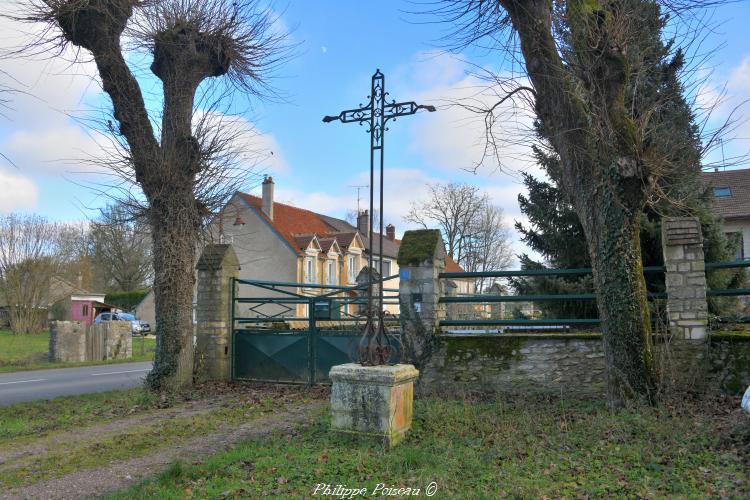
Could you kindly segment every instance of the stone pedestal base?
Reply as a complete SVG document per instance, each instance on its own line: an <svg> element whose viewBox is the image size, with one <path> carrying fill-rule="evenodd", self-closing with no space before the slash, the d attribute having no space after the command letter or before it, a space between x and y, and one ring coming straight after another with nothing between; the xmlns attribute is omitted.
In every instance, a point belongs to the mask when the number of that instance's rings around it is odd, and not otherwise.
<svg viewBox="0 0 750 500"><path fill-rule="evenodd" d="M329 376L332 382L331 404L332 414L332 426L333 430L364 436L368 436L380 439L390 448L402 440L411 426L413 411L413 383L420 373L411 365L400 364L389 366L366 367L353 363L334 366L331 370Z"/></svg>

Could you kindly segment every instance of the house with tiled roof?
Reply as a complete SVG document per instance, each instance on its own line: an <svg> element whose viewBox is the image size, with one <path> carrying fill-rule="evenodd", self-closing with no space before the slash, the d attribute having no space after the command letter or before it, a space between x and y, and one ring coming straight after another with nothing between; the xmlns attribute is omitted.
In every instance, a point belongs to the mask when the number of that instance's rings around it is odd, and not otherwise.
<svg viewBox="0 0 750 500"><path fill-rule="evenodd" d="M232 243L241 265L240 278L248 279L308 284L355 285L357 276L367 264L371 246L377 254L382 241L383 263L374 262L373 266L384 276L399 276L397 258L400 242L395 236L396 228L391 223L387 226L385 235L369 234L369 214L365 210L358 215L357 227L344 220L275 201L273 179L267 176L262 185L262 195L258 196L237 192L211 226L213 240ZM297 290L307 296L326 292L318 289L301 287ZM446 271L463 271L456 263L449 259ZM300 305L295 313L299 316L307 315L306 305ZM386 283L386 288L398 288L398 277ZM385 308L394 313L398 312L398 305L389 305ZM263 290L255 289L254 296L262 296Z"/></svg>
<svg viewBox="0 0 750 500"><path fill-rule="evenodd" d="M736 257L740 259L750 258L750 169L722 170L717 169L712 172L705 172L701 174L702 180L711 190L713 197L713 212L723 220L723 230L731 239L739 243L737 246L738 250Z"/></svg>

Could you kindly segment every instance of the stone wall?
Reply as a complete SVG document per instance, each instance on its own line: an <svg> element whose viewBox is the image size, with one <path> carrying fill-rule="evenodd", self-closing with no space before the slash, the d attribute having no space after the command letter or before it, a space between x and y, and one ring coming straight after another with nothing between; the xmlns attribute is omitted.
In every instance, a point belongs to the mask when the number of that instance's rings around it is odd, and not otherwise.
<svg viewBox="0 0 750 500"><path fill-rule="evenodd" d="M130 321L118 321L92 325L88 328L82 321L52 321L50 325L49 358L51 362L73 362L96 361L112 359L128 359L132 357L132 337Z"/></svg>
<svg viewBox="0 0 750 500"><path fill-rule="evenodd" d="M480 334L476 335L442 335L438 337L432 355L420 369L421 375L417 388L419 392L459 393L466 392L492 392L525 393L535 392L600 393L604 391L604 361L600 335L541 334L513 335ZM678 383L689 383L693 389L718 390L732 394L740 394L750 383L750 336L717 336L707 343L695 343L675 342L669 345L670 373L675 372ZM711 368L708 372L697 368L702 357ZM662 343L656 347L656 358L667 354ZM697 348L704 349L706 354L696 353ZM684 367L697 367L690 371Z"/></svg>
<svg viewBox="0 0 750 500"><path fill-rule="evenodd" d="M729 334L715 333L710 335L709 348L709 377L715 386L730 394L742 394L750 385L750 334Z"/></svg>
<svg viewBox="0 0 750 500"><path fill-rule="evenodd" d="M104 323L94 324L89 327L87 334L87 360L93 361L115 359L128 359L132 357L132 335L130 322L126 321L113 321Z"/></svg>
<svg viewBox="0 0 750 500"><path fill-rule="evenodd" d="M603 388L604 372L603 352L600 337L543 334L521 335L478 334L474 335L441 335L429 360L420 369L421 375L418 387L419 391L482 392L526 392L537 389L558 391L564 387L566 391L587 392Z"/></svg>
<svg viewBox="0 0 750 500"><path fill-rule="evenodd" d="M49 352L49 358L51 362L81 362L86 361L86 327L84 323L80 321L52 321L50 325Z"/></svg>

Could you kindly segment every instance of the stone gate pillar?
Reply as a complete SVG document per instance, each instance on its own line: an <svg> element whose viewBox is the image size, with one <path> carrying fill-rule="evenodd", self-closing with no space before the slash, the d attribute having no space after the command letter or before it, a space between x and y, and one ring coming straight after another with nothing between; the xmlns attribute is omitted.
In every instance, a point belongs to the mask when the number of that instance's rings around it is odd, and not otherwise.
<svg viewBox="0 0 750 500"><path fill-rule="evenodd" d="M442 238L439 230L406 231L401 243L397 260L400 268L399 300L400 304L400 317L404 350L403 362L410 362L420 366L422 362L430 353L430 348L439 327L439 321L445 317L445 304L440 304L441 286L438 276L445 269L445 252Z"/></svg>
<svg viewBox="0 0 750 500"><path fill-rule="evenodd" d="M668 297L667 308L670 329L677 338L687 340L705 340L707 333L708 310L706 296L706 276L701 227L698 217L682 217L680 218L662 218L662 243L666 273L665 280Z"/></svg>
<svg viewBox="0 0 750 500"><path fill-rule="evenodd" d="M232 296L233 278L239 278L240 265L232 246L227 244L213 244L205 247L196 267L198 272L196 317L197 323L196 333L197 337L195 359L196 377L205 380L230 380L230 376L232 349L231 343L232 329Z"/></svg>

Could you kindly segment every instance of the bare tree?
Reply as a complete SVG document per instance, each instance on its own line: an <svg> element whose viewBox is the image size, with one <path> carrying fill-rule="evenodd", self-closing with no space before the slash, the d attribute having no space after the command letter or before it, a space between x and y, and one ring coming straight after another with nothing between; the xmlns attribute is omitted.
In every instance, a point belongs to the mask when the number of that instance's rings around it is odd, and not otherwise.
<svg viewBox="0 0 750 500"><path fill-rule="evenodd" d="M153 275L150 234L147 227L137 220L132 220L126 207L119 205L111 205L102 210L99 218L91 223L89 238L90 246L91 263L95 267L98 280L107 292L135 290L149 285Z"/></svg>
<svg viewBox="0 0 750 500"><path fill-rule="evenodd" d="M156 328L159 333L155 363L146 381L153 389L168 389L192 383L193 361L193 335L192 310L196 256L207 215L227 198L226 185L237 179L227 174L243 158L233 147L237 134L225 122L219 105L237 89L248 95L268 94L267 76L284 55L284 36L275 29L271 15L252 0L25 0L26 13L14 16L16 20L43 24L39 43L27 48L28 52L63 51L70 45L93 58L102 87L112 101L113 117L103 128L120 154L104 162L122 178L132 174L140 190L134 193L123 187L132 202L146 201L144 215L149 222L153 245ZM162 83L161 116L150 116L142 90L127 61L127 52L152 55L150 70Z"/></svg>
<svg viewBox="0 0 750 500"><path fill-rule="evenodd" d="M404 220L428 228L438 226L446 243L448 255L468 271L497 270L509 267L513 261L509 241L509 232L503 220L503 212L501 208L493 205L486 194L482 194L477 186L457 183L436 183L429 186L430 193L427 199L413 202L410 210ZM480 290L485 281L481 280L477 284Z"/></svg>
<svg viewBox="0 0 750 500"><path fill-rule="evenodd" d="M59 273L60 278L80 288L96 291L102 290L99 286L98 277L99 269L92 263L90 229L89 224L84 222L59 225L58 250L61 266Z"/></svg>
<svg viewBox="0 0 750 500"><path fill-rule="evenodd" d="M520 77L496 75L493 87L504 90L499 102L523 96L532 107L549 153L559 159L559 172L552 172L574 208L583 227L591 260L603 335L609 404L617 407L629 399L653 400L655 386L649 313L639 239L641 214L649 200L666 194L657 190L659 180L669 177L679 165L675 160L683 144L660 117L681 97L682 87L663 77L683 65L684 53L672 42L665 45L660 38L666 22L661 7L679 18L694 7L714 3L709 1L682 2L649 0L515 0L473 1L443 0L437 12L457 28L450 36L461 46L485 42L517 61L524 71ZM499 157L502 136L493 130L486 131L490 150ZM487 114L488 128L497 122L494 105L479 111Z"/></svg>
<svg viewBox="0 0 750 500"><path fill-rule="evenodd" d="M504 213L502 209L489 203L489 199L485 201L483 209L479 211L475 219L472 223L472 228L468 231L462 264L465 270L472 272L476 272L500 270L509 268L513 262L513 254L510 242L510 235L509 230L503 219ZM497 280L492 278L478 278L475 284L475 288L478 293L482 293Z"/></svg>
<svg viewBox="0 0 750 500"><path fill-rule="evenodd" d="M39 216L12 214L0 217L0 297L8 309L12 331L17 334L35 333L40 329L52 299L50 295L52 282L60 267L58 242L59 226Z"/></svg>

